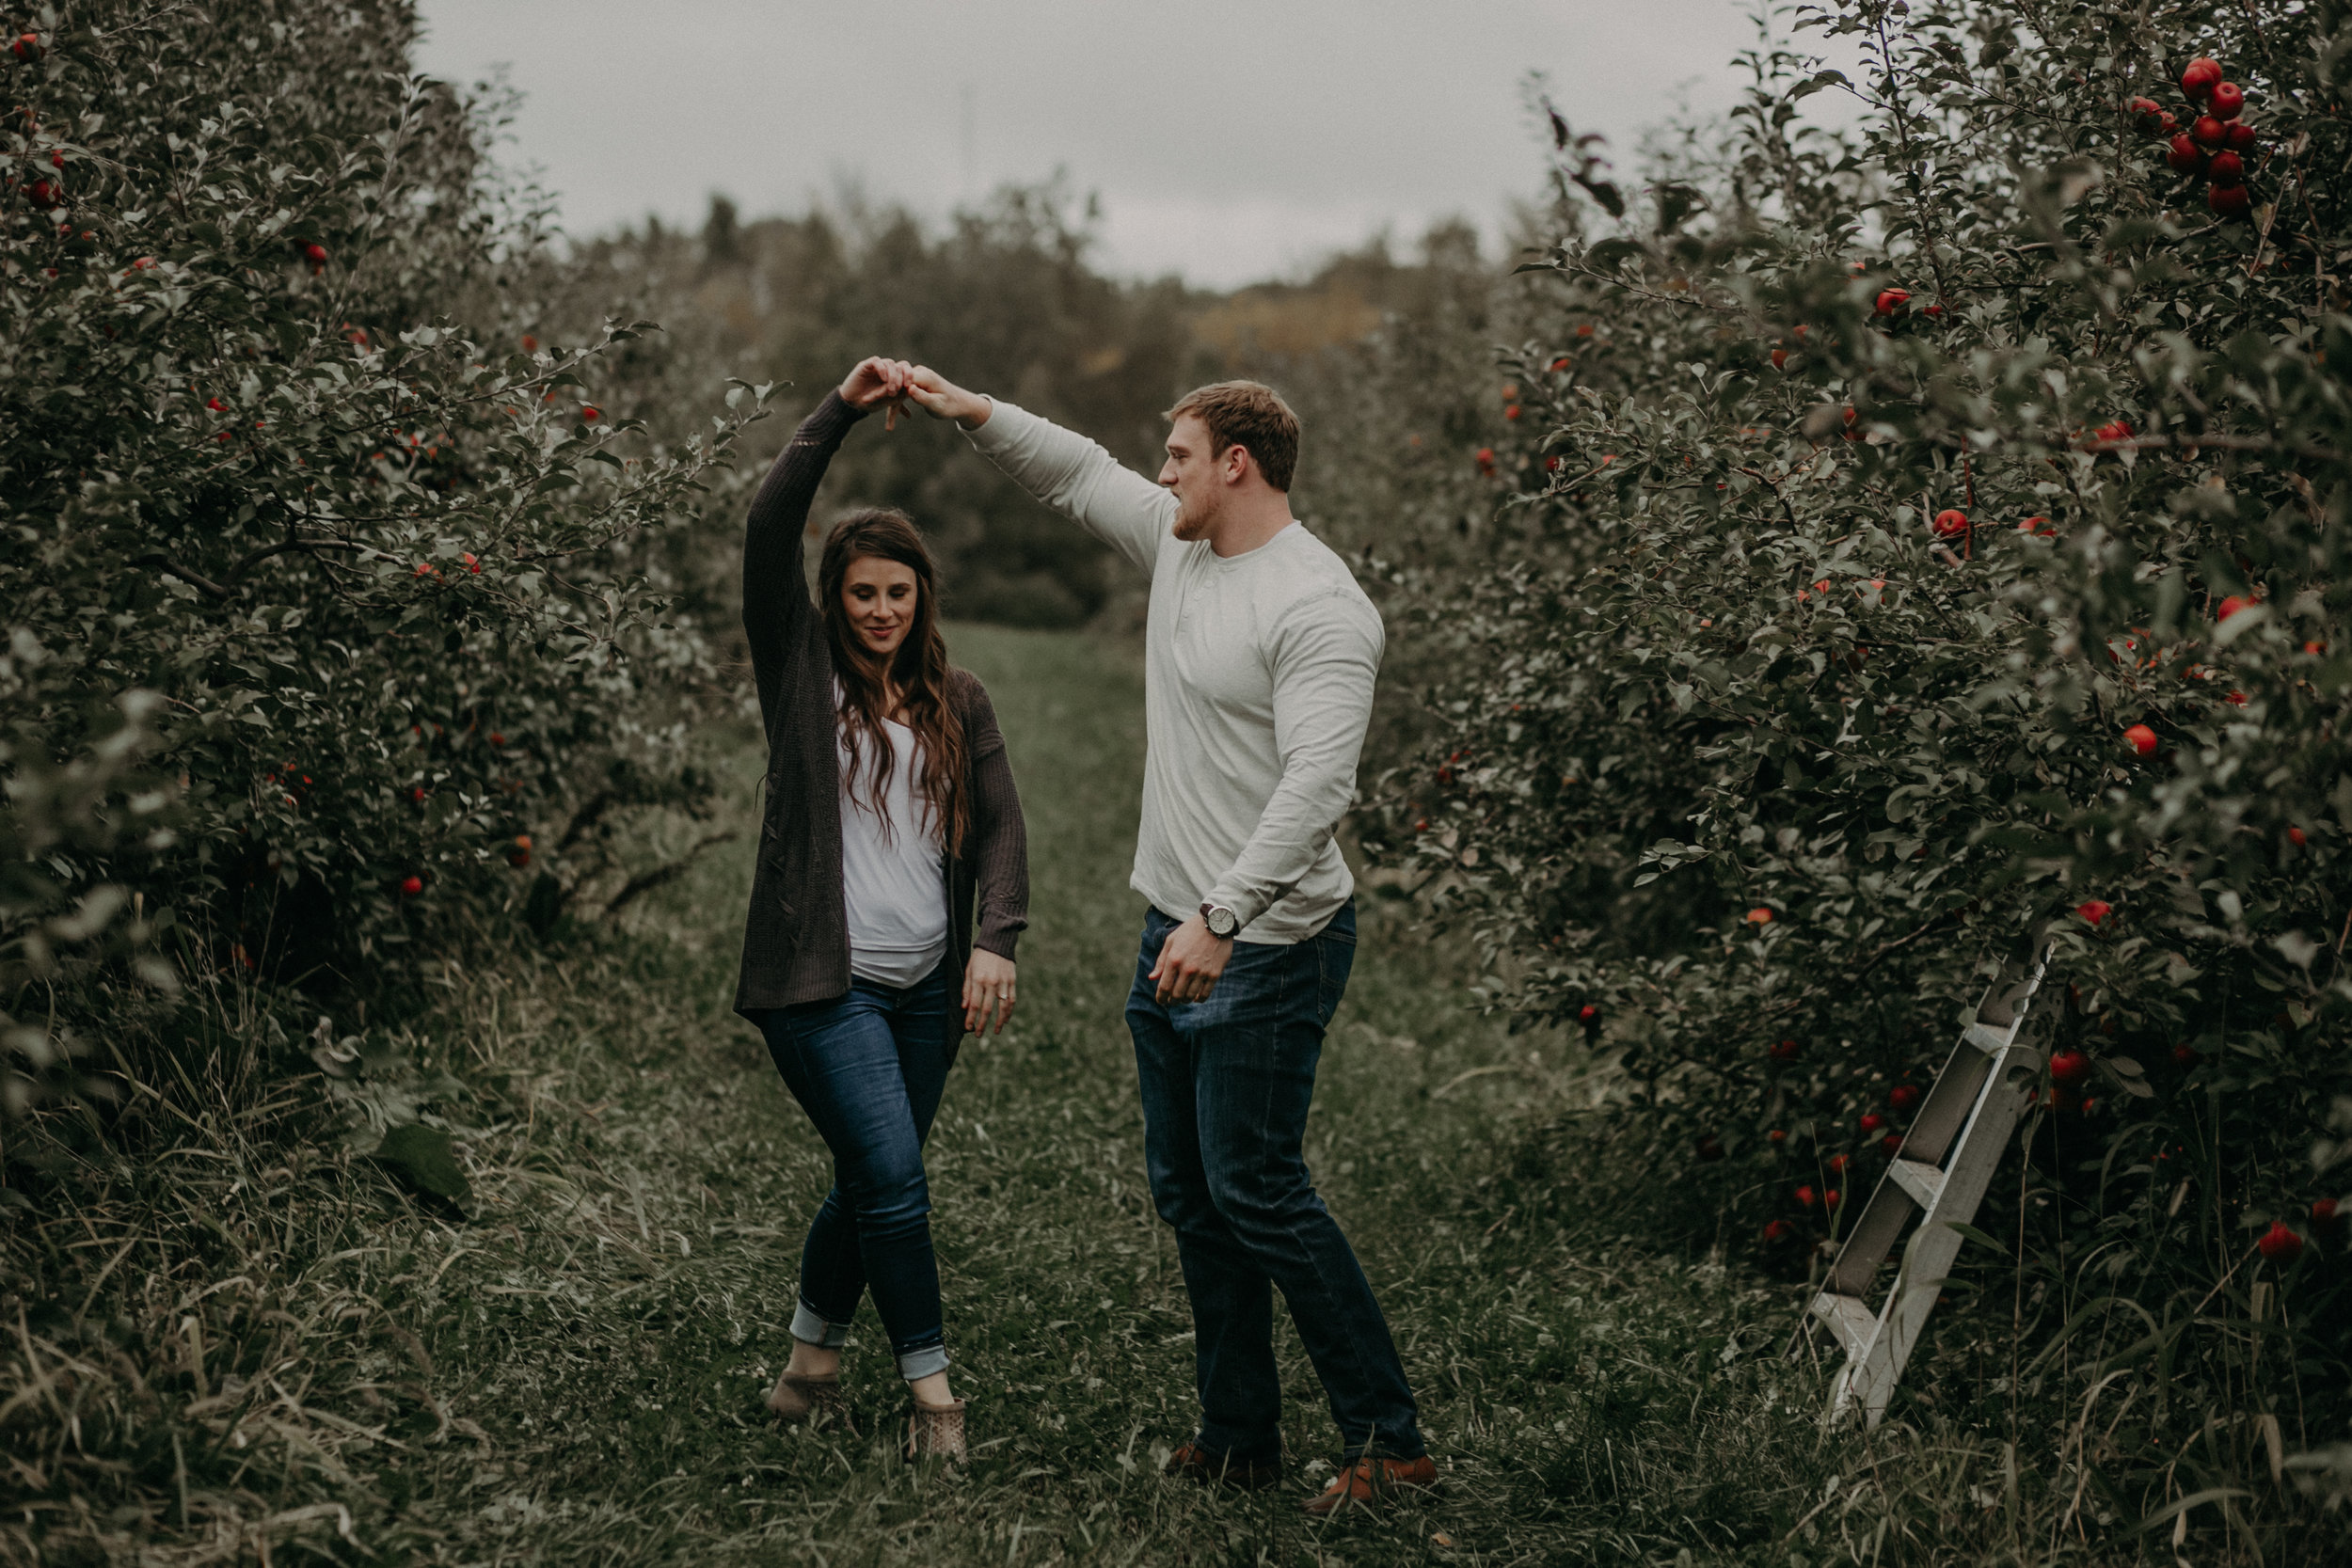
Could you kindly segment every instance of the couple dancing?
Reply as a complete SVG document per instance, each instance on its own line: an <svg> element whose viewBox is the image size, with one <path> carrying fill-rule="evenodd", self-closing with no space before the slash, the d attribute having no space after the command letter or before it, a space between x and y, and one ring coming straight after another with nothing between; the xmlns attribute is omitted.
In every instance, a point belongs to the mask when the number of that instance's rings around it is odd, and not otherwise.
<svg viewBox="0 0 2352 1568"><path fill-rule="evenodd" d="M1015 1006L1015 943L1026 913L1025 829L1003 740L980 682L946 661L932 560L911 519L892 510L854 512L827 536L812 605L800 544L821 475L852 425L879 406L909 404L962 426L974 446L1040 499L1075 519L1149 575L1146 776L1133 887L1150 902L1125 1011L1136 1051L1150 1184L1158 1214L1174 1228L1195 1325L1200 1428L1168 1461L1170 1475L1258 1487L1279 1480L1281 1393L1272 1342L1271 1286L1279 1288L1328 1398L1343 1448L1341 1473L1307 1508L1318 1513L1434 1480L1404 1370L1364 1272L1312 1187L1300 1153L1322 1038L1346 986L1356 941L1351 878L1332 835L1349 802L1384 640L1379 617L1339 557L1289 515L1298 421L1272 389L1244 381L1202 387L1176 404L1158 483L1122 467L1096 443L902 361L868 357L803 422L752 501L744 547L744 614L770 750L763 822L736 1009L760 1026L781 1074L834 1155L834 1181L806 1236L789 1360L768 1402L787 1422L840 1407L840 1346L868 1289L913 1398L907 1457L963 1459L965 1404L952 1396L922 1149L962 1034L1002 1027Z"/></svg>

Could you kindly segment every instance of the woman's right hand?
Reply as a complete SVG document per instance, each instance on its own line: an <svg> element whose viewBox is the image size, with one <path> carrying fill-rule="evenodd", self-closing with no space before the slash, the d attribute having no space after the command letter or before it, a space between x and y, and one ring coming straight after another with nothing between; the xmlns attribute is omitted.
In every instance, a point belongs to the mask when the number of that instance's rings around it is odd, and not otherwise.
<svg viewBox="0 0 2352 1568"><path fill-rule="evenodd" d="M894 405L894 412L903 405L914 368L907 362L880 356L868 356L854 367L837 389L842 400L853 408L869 409L884 402Z"/></svg>

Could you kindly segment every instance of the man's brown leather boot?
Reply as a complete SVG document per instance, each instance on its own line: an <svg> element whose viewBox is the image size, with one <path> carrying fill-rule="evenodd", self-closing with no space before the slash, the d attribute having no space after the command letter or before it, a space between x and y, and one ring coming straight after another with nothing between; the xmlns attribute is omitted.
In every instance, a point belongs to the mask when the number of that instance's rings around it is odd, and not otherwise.
<svg viewBox="0 0 2352 1568"><path fill-rule="evenodd" d="M1187 1442L1172 1452L1163 1468L1166 1475L1192 1480L1205 1484L1221 1483L1252 1490L1273 1485L1281 1479L1282 1467L1279 1458L1242 1460L1205 1448L1195 1442Z"/></svg>
<svg viewBox="0 0 2352 1568"><path fill-rule="evenodd" d="M785 1425L806 1423L822 1415L847 1422L847 1405L837 1376L818 1377L787 1372L782 1374L765 1402Z"/></svg>
<svg viewBox="0 0 2352 1568"><path fill-rule="evenodd" d="M1426 1455L1411 1460L1362 1458L1346 1465L1322 1493L1301 1504L1307 1513L1317 1515L1328 1515L1349 1506L1375 1507L1390 1493L1406 1488L1425 1491L1435 1486L1437 1475L1434 1460Z"/></svg>

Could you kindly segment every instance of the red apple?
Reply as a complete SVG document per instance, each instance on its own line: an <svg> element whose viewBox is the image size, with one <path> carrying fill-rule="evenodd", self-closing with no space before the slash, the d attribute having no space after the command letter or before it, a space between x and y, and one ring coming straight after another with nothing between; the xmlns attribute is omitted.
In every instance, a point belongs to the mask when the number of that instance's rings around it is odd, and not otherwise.
<svg viewBox="0 0 2352 1568"><path fill-rule="evenodd" d="M2076 913L2094 928L2102 924L2111 913L2112 907L2106 900L2091 899L2085 901L2076 907Z"/></svg>
<svg viewBox="0 0 2352 1568"><path fill-rule="evenodd" d="M2199 117L2192 124L2188 133L2196 143L2208 148L2217 147L2226 139L2227 132L2223 121L2217 117L2209 114Z"/></svg>
<svg viewBox="0 0 2352 1568"><path fill-rule="evenodd" d="M1947 509L1937 514L1932 522L1932 530L1937 536L1944 538L1953 538L1965 534L1968 530L1968 519L1964 512L1955 509Z"/></svg>
<svg viewBox="0 0 2352 1568"><path fill-rule="evenodd" d="M479 560L471 552L463 552L460 559L471 574L479 575L480 570Z"/></svg>
<svg viewBox="0 0 2352 1568"><path fill-rule="evenodd" d="M1801 1049L1796 1039L1782 1039L1768 1049L1772 1060L1786 1062L1797 1059Z"/></svg>
<svg viewBox="0 0 2352 1568"><path fill-rule="evenodd" d="M2162 107L2155 101L2143 97L2133 97L2126 105L2126 111L2133 116L2139 128L2146 132L2153 133L2161 126L2164 114Z"/></svg>
<svg viewBox="0 0 2352 1568"><path fill-rule="evenodd" d="M1495 472L1496 459L1492 447L1481 447L1475 454L1475 460L1482 472L1490 476Z"/></svg>
<svg viewBox="0 0 2352 1568"><path fill-rule="evenodd" d="M2321 1227L2332 1227L2339 1219L2339 1206L2336 1199L2324 1197L2313 1201L2311 1210L2311 1217L2314 1224Z"/></svg>
<svg viewBox="0 0 2352 1568"><path fill-rule="evenodd" d="M2222 67L2210 57L2199 56L2189 62L2179 80L2180 87L2185 95L2193 101L2204 99L2222 80Z"/></svg>
<svg viewBox="0 0 2352 1568"><path fill-rule="evenodd" d="M1775 347L1771 351L1770 357L1771 363L1775 370L1784 370L1788 359L1788 350L1783 347Z"/></svg>
<svg viewBox="0 0 2352 1568"><path fill-rule="evenodd" d="M1921 1100L1921 1091L1917 1086L1906 1084L1894 1086L1888 1093L1888 1102L1899 1113L1907 1112Z"/></svg>
<svg viewBox="0 0 2352 1568"><path fill-rule="evenodd" d="M2245 172L2242 159L2236 152L2224 150L2215 154L2208 166L2207 172L2209 178L2217 187L2234 187L2243 185Z"/></svg>
<svg viewBox="0 0 2352 1568"><path fill-rule="evenodd" d="M1866 1113L1859 1119L1859 1130L1866 1134L1876 1133L1886 1125L1886 1118L1878 1113Z"/></svg>
<svg viewBox="0 0 2352 1568"><path fill-rule="evenodd" d="M1800 1205L1808 1209L1814 1206L1818 1197L1816 1191L1809 1183L1796 1188L1793 1196Z"/></svg>
<svg viewBox="0 0 2352 1568"><path fill-rule="evenodd" d="M2307 842L2305 832L2298 826L2290 826L2287 835L2292 844L2298 847L2304 847Z"/></svg>
<svg viewBox="0 0 2352 1568"><path fill-rule="evenodd" d="M2258 138L2255 130L2242 119L2229 122L2224 144L2231 150L2241 153L2250 150L2255 145Z"/></svg>
<svg viewBox="0 0 2352 1568"><path fill-rule="evenodd" d="M2247 705L2248 701L2246 694L2241 691L2233 690L2226 694L2225 701L2233 705L2243 706Z"/></svg>
<svg viewBox="0 0 2352 1568"><path fill-rule="evenodd" d="M1899 1132L1889 1132L1880 1141L1883 1153L1889 1157L1896 1155L1900 1149L1904 1141L1903 1135Z"/></svg>
<svg viewBox="0 0 2352 1568"><path fill-rule="evenodd" d="M1581 1006L1579 1014L1580 1022L1589 1025L1597 1022L1599 1016L1599 1010L1597 1005L1588 1003Z"/></svg>
<svg viewBox="0 0 2352 1568"><path fill-rule="evenodd" d="M2235 119L2243 108L2244 95L2242 88L2235 84L2225 81L2217 85L2213 89L2207 101L2207 106L2215 117L2224 121Z"/></svg>
<svg viewBox="0 0 2352 1568"><path fill-rule="evenodd" d="M593 405L583 405L581 412L581 419L587 422L593 422L600 418L600 410Z"/></svg>
<svg viewBox="0 0 2352 1568"><path fill-rule="evenodd" d="M1842 1203L1842 1194L1839 1189L1831 1188L1824 1195L1824 1202L1826 1207L1834 1209Z"/></svg>
<svg viewBox="0 0 2352 1568"><path fill-rule="evenodd" d="M2250 211L2251 203L2250 193L2243 186L2224 186L2217 185L2209 189L2207 198L2208 209L2217 215L2225 219L2242 217Z"/></svg>
<svg viewBox="0 0 2352 1568"><path fill-rule="evenodd" d="M2274 1222L2271 1227L2257 1241L2256 1247L2265 1259L2275 1263L2291 1263L2300 1255L2305 1243L2301 1236L2280 1222Z"/></svg>
<svg viewBox="0 0 2352 1568"><path fill-rule="evenodd" d="M1759 927L1771 924L1775 917L1773 911L1768 907L1757 907L1749 911L1744 919L1744 923L1756 925Z"/></svg>
<svg viewBox="0 0 2352 1568"><path fill-rule="evenodd" d="M2049 1075L2055 1083L2064 1085L2077 1085L2089 1077L2091 1071L2090 1059L2082 1052L2069 1049L2054 1054L2049 1061Z"/></svg>
<svg viewBox="0 0 2352 1568"><path fill-rule="evenodd" d="M2247 608L2255 601L2237 595L2228 595L2222 599L2217 609L2216 615L2217 621L2225 621L2240 610Z"/></svg>
<svg viewBox="0 0 2352 1568"><path fill-rule="evenodd" d="M2123 738L2140 757L2153 755L2159 746L2157 736L2150 726L2142 723L2131 726L2123 732Z"/></svg>
<svg viewBox="0 0 2352 1568"><path fill-rule="evenodd" d="M27 32L19 36L11 45L13 55L20 60L28 60L38 57L41 51L38 33Z"/></svg>
<svg viewBox="0 0 2352 1568"><path fill-rule="evenodd" d="M2024 518L2018 525L2018 530L2039 537L2055 537L2057 531L2046 515L2035 515Z"/></svg>
<svg viewBox="0 0 2352 1568"><path fill-rule="evenodd" d="M487 738L491 745L503 747L506 737L501 732L491 732Z"/></svg>
<svg viewBox="0 0 2352 1568"><path fill-rule="evenodd" d="M400 885L400 891L404 895L412 896L420 895L424 887L421 876L413 874L404 879Z"/></svg>
<svg viewBox="0 0 2352 1568"><path fill-rule="evenodd" d="M2171 137L2166 156L2167 165L2178 173L2198 174L2204 166L2205 155L2188 134L2179 134Z"/></svg>
<svg viewBox="0 0 2352 1568"><path fill-rule="evenodd" d="M1795 1233L1795 1227L1784 1219L1773 1219L1763 1227L1763 1239L1769 1243L1777 1243L1785 1241Z"/></svg>
<svg viewBox="0 0 2352 1568"><path fill-rule="evenodd" d="M1788 1135L1784 1130L1774 1129L1768 1132L1767 1136L1769 1142L1776 1145L1785 1143Z"/></svg>
<svg viewBox="0 0 2352 1568"><path fill-rule="evenodd" d="M314 266L324 265L328 258L328 253L323 245L314 242L307 245L304 249L304 257Z"/></svg>
<svg viewBox="0 0 2352 1568"><path fill-rule="evenodd" d="M1909 292L1897 288L1890 288L1881 292L1875 299L1875 311L1881 315L1893 315L1910 299Z"/></svg>

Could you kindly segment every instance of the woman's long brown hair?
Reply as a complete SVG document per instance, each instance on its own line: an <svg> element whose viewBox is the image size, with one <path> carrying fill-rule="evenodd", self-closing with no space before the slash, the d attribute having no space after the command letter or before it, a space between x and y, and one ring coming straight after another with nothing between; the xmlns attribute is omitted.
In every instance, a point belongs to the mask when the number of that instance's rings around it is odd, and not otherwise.
<svg viewBox="0 0 2352 1568"><path fill-rule="evenodd" d="M969 826L966 736L947 689L950 668L939 626L935 565L913 519L894 509L866 509L845 517L831 530L820 559L818 594L835 673L842 689L841 725L850 796L857 798L862 774L871 804L879 816L897 755L882 728L885 673L899 690L899 716L920 741L921 789L948 854L959 855ZM887 664L865 649L844 608L842 589L850 563L866 556L900 562L913 570L918 581L914 624ZM896 827L884 818L885 832Z"/></svg>

